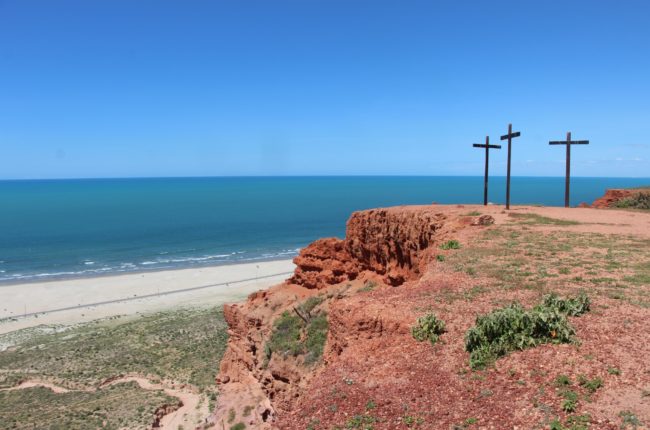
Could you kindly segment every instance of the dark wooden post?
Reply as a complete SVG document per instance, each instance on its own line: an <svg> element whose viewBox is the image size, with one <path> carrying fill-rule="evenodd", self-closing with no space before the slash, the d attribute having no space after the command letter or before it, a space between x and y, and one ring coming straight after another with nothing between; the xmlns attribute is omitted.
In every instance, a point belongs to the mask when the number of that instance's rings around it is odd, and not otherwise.
<svg viewBox="0 0 650 430"><path fill-rule="evenodd" d="M487 205L488 201L488 186L489 164L489 149L493 148L495 149L499 149L502 147L499 145L489 145L489 136L486 136L486 144L473 144L473 147L485 148L485 165L484 188L484 205Z"/></svg>
<svg viewBox="0 0 650 430"><path fill-rule="evenodd" d="M512 132L512 124L508 124L508 134L501 136L501 140L508 140L507 170L506 195L506 209L509 210L510 206L510 198L511 164L511 147L512 139L520 136L520 132Z"/></svg>
<svg viewBox="0 0 650 430"><path fill-rule="evenodd" d="M566 145L566 162L565 185L565 207L570 207L570 174L571 152L571 145L576 144L589 144L589 140L571 141L571 132L567 132L567 136L566 141L550 141L549 144L552 145Z"/></svg>

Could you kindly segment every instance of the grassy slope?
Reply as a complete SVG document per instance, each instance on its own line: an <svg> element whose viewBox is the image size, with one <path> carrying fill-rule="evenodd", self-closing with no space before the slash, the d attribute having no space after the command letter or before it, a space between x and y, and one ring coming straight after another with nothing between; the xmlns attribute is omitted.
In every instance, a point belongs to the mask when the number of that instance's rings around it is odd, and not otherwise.
<svg viewBox="0 0 650 430"><path fill-rule="evenodd" d="M123 321L116 319L87 324L57 333L44 334L32 331L27 335L11 334L13 338L24 338L16 347L0 353L0 387L12 386L24 379L45 379L70 388L95 387L107 378L126 373L136 373L156 379L171 379L178 382L193 384L202 390L211 389L227 340L226 325L220 309L182 310L154 314ZM130 384L93 393L74 393L55 395L40 388L0 393L0 428L8 428L4 422L22 421L28 414L33 418L35 428L57 428L49 426L72 422L76 424L59 428L96 428L96 420L88 413L99 404L102 411L117 411L129 428L141 424L145 415L150 425L153 404L159 406L168 400L164 394L146 391ZM112 395L117 389L118 395ZM81 417L87 416L86 422Z"/></svg>

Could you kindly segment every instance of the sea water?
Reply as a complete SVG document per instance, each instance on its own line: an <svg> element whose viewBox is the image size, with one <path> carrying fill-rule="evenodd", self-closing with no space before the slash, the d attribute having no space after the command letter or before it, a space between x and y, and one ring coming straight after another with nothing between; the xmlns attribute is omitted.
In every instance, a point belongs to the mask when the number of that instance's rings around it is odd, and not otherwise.
<svg viewBox="0 0 650 430"><path fill-rule="evenodd" d="M182 178L0 181L0 282L7 283L140 271L223 264L294 257L300 248L321 237L344 237L346 220L354 210L405 204L483 203L483 177L239 177L235 178ZM517 177L512 180L512 204L564 205L564 178ZM650 184L650 179L612 178L573 178L572 183L572 204L592 201L603 194L606 188L632 187ZM490 201L499 204L505 201L505 177L490 178Z"/></svg>

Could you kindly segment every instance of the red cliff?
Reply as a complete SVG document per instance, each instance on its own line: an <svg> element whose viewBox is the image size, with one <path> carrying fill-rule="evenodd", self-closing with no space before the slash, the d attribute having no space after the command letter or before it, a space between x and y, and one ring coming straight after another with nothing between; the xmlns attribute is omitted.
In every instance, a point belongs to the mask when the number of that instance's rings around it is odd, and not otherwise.
<svg viewBox="0 0 650 430"><path fill-rule="evenodd" d="M297 267L294 275L289 282L312 289L317 289L355 279L365 272L380 275L385 283L395 286L402 284L406 281L418 277L422 270L426 250L439 238L447 216L432 207L401 207L363 211L354 213L347 223L346 238L342 240L333 238L318 240L302 250L300 254L294 261Z"/></svg>
<svg viewBox="0 0 650 430"><path fill-rule="evenodd" d="M632 196L640 192L638 190L624 189L608 189L603 197L601 197L594 201L592 205L593 208L608 208L613 206L617 202L624 199Z"/></svg>

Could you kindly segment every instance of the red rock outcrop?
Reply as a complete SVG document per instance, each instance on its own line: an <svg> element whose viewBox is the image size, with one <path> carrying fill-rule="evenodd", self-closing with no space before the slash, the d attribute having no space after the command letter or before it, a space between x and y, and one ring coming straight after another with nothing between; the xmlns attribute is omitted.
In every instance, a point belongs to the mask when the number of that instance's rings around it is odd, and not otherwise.
<svg viewBox="0 0 650 430"><path fill-rule="evenodd" d="M355 212L347 223L346 238L342 240L332 238L318 240L302 250L300 254L294 261L297 267L294 275L289 282L312 289L317 289L355 279L364 272L371 272L382 276L385 283L396 286L418 276L423 269L422 264L426 259L425 252L440 236L440 231L447 217L430 207L399 207Z"/></svg>
<svg viewBox="0 0 650 430"><path fill-rule="evenodd" d="M365 305L353 310L345 302L363 287L366 280L372 280L395 286L419 279L426 272L433 255L443 241L461 236L460 230L479 230L467 226L489 224L495 220L491 216L482 218L460 215L460 208L427 206L408 206L355 212L347 222L346 239L331 238L318 240L303 249L294 261L297 266L293 276L284 284L250 295L246 303L224 306L224 315L229 327L229 342L220 366L217 382L220 386L220 394L214 420L219 423L234 410L238 417L248 408L245 423L249 428L270 429L278 415L288 414L313 377L318 374L318 367L304 365L303 358L269 353L265 348L274 328L274 323L285 310L291 313L310 296L320 295L322 301L317 310L328 314L329 331L321 365L331 363L357 339L381 338L397 332L408 333L409 327L397 313L387 314L382 306Z"/></svg>
<svg viewBox="0 0 650 430"><path fill-rule="evenodd" d="M603 197L601 197L593 202L592 207L595 208L607 208L612 207L614 203L638 193L638 190L622 189L608 189Z"/></svg>

